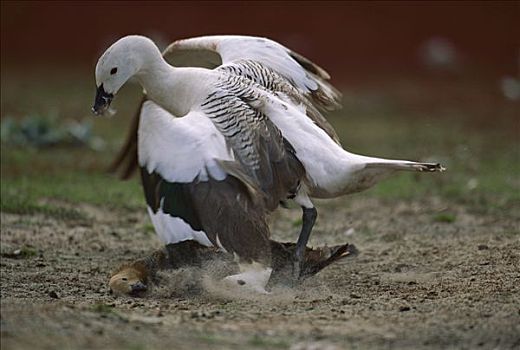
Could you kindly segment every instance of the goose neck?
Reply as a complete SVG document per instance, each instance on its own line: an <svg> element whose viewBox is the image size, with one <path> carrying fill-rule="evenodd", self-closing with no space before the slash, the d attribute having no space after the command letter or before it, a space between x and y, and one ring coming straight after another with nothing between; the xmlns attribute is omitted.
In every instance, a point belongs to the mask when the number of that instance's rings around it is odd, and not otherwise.
<svg viewBox="0 0 520 350"><path fill-rule="evenodd" d="M160 57L160 59L151 60L145 64L136 75L137 79L151 99L159 105L177 116L185 114L181 107L177 105L176 100L172 98L178 88L180 78L176 68L170 65Z"/></svg>

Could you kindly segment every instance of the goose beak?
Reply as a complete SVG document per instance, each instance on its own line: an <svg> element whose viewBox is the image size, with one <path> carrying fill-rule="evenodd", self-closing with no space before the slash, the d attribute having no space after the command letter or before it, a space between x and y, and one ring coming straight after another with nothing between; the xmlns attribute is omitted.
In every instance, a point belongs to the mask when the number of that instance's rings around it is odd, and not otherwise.
<svg viewBox="0 0 520 350"><path fill-rule="evenodd" d="M138 281L130 286L131 290L130 291L130 295L136 296L140 296L143 293L147 291L147 286L143 283L140 281Z"/></svg>
<svg viewBox="0 0 520 350"><path fill-rule="evenodd" d="M102 84L97 88L94 105L92 108L92 112L96 115L103 115L104 113L109 107L114 95L110 93L107 93L104 89L103 84Z"/></svg>

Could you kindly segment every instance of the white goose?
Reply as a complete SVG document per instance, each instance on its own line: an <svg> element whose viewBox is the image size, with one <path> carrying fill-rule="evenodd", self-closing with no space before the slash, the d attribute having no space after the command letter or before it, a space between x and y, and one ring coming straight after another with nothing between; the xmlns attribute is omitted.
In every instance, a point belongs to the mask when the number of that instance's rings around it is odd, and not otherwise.
<svg viewBox="0 0 520 350"><path fill-rule="evenodd" d="M259 190L270 196L271 204L291 195L303 210L303 224L297 244L296 265L300 263L317 213L309 197L330 198L367 189L395 170L424 171L443 171L443 167L438 164L376 158L352 154L342 148L333 129L318 110L338 108L339 93L327 82L328 74L315 64L275 42L262 38L238 36L211 36L176 41L166 49L165 55L178 59L185 57L189 61L199 56L206 67L175 67L169 64L151 40L141 36L127 36L114 43L100 58L96 67L97 96L93 109L96 114L101 114L107 109L113 97L129 78L135 77L145 90L148 98L156 104L146 101L141 118L139 136L139 164L151 174L155 172L171 183L186 183L211 179L224 180L228 174L238 178L253 191ZM223 244L215 238L207 240L192 233L190 237L204 244ZM178 147L191 143L185 154L177 152ZM283 162L283 171L277 173L274 162ZM187 136L182 138L182 130L175 130L174 125L182 125ZM298 161L303 165L304 174L299 174ZM282 186L275 187L275 181L286 181ZM186 233L182 233L174 239L186 238ZM160 228L161 224L154 221L155 227ZM298 185L298 181L303 175L303 181ZM159 112L158 105L166 112Z"/></svg>

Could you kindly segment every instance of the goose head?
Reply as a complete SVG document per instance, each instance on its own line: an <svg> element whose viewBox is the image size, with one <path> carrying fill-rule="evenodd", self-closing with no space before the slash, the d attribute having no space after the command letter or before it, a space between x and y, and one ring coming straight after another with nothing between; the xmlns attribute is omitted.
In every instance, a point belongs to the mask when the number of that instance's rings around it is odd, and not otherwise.
<svg viewBox="0 0 520 350"><path fill-rule="evenodd" d="M110 291L115 294L120 295L142 296L147 290L146 279L146 272L139 266L124 266L110 278L109 285Z"/></svg>
<svg viewBox="0 0 520 350"><path fill-rule="evenodd" d="M146 65L158 55L160 56L160 52L156 45L149 39L143 36L135 35L132 35L121 38L112 45L102 54L97 63L95 71L96 84L97 88L94 105L91 110L97 115L101 115L108 109L112 100L122 86L132 77L141 72Z"/></svg>

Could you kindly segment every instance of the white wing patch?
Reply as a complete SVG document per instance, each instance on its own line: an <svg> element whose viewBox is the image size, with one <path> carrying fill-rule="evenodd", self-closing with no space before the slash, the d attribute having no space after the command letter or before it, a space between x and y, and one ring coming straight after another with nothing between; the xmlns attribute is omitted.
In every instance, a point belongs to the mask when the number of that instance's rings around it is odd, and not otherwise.
<svg viewBox="0 0 520 350"><path fill-rule="evenodd" d="M147 207L152 223L159 238L166 244L172 244L188 240L194 240L203 245L208 247L213 245L207 237L206 233L202 231L196 231L192 229L190 225L180 218L172 216L163 212L162 207L162 203L156 214L150 207Z"/></svg>
<svg viewBox="0 0 520 350"><path fill-rule="evenodd" d="M146 101L142 107L138 135L138 155L139 165L145 167L149 173L155 171L163 178L169 182L188 183L195 180L208 181L208 176L219 181L225 179L227 175L215 160L234 160L233 153L227 146L224 138L211 121L203 112L194 111L181 118L177 118L151 101Z"/></svg>
<svg viewBox="0 0 520 350"><path fill-rule="evenodd" d="M306 178L309 185L310 194L314 197L324 197L320 192L325 189L329 191L339 191L345 180L340 174L348 178L356 168L356 158L344 150L322 129L303 113L299 107L288 104L275 97L270 97L262 107L262 111L281 131L283 135L294 148L297 156L304 166L306 173Z"/></svg>
<svg viewBox="0 0 520 350"><path fill-rule="evenodd" d="M238 60L254 60L272 69L287 78L299 89L306 92L317 89L320 82L308 74L305 69L291 56L292 52L287 48L279 43L269 39L260 37L233 35L216 35L214 36L207 36L178 40L171 44L164 52L164 56L167 57L173 53L177 55L181 54L183 50L208 50L219 53L221 57L222 64L226 64ZM329 80L329 75L321 68L314 65L322 79ZM214 64L216 67L220 62Z"/></svg>
<svg viewBox="0 0 520 350"><path fill-rule="evenodd" d="M250 37L228 36L221 39L218 45L219 51L221 54L223 62L230 62L244 58L244 53L246 53L249 59L254 59L280 73L290 79L296 86L304 91L315 90L318 88L317 82L308 75L305 71L289 54L287 48L280 44L272 40L266 38Z"/></svg>

